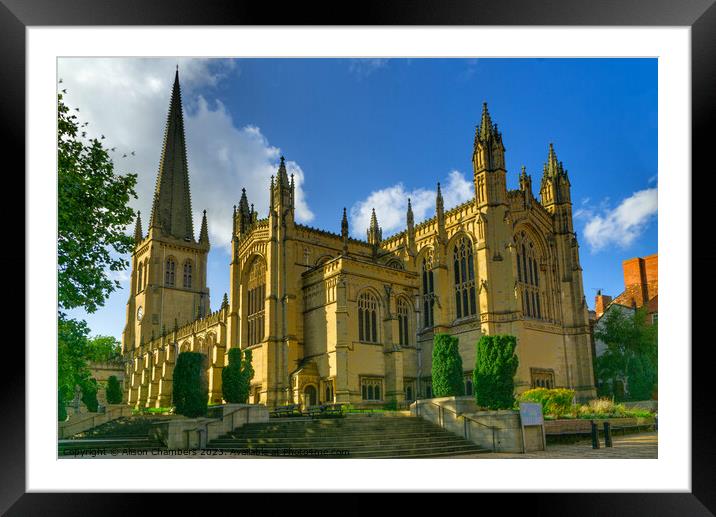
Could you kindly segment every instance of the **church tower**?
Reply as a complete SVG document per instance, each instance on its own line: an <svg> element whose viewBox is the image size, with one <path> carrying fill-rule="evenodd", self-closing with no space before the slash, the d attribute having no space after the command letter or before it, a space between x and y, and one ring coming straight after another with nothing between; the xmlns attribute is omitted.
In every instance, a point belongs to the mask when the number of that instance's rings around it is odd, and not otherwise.
<svg viewBox="0 0 716 517"><path fill-rule="evenodd" d="M513 231L506 188L505 150L502 140L502 136L491 119L486 103L483 103L481 122L476 130L473 154L473 165L476 207L478 211L476 219L476 257L477 273L476 283L483 334L514 334L511 322L517 318L517 307L514 293L515 277L513 263Z"/></svg>
<svg viewBox="0 0 716 517"><path fill-rule="evenodd" d="M130 294L127 306L126 324L122 338L123 353L135 349L166 332L205 316L210 310L208 289L206 285L207 258L210 247L206 215L204 211L198 242L194 237L185 136L178 69L173 86L148 230L147 234L143 233L139 214L135 229L135 246L131 261L131 281Z"/></svg>
<svg viewBox="0 0 716 517"><path fill-rule="evenodd" d="M547 161L544 165L540 191L541 203L553 218L553 239L552 244L558 264L562 314L562 323L568 331L565 337L565 352L567 361L570 367L567 373L569 383L577 392L577 398L594 396L594 382L591 361L588 311L583 288L582 270L579 259L579 249L576 232L574 232L571 198L571 187L567 171L558 159L552 143L550 142Z"/></svg>

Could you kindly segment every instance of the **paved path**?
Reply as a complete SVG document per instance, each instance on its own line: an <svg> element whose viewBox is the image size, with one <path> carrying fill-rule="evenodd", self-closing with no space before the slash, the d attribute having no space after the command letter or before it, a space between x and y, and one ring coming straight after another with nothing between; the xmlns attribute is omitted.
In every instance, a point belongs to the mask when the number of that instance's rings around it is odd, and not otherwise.
<svg viewBox="0 0 716 517"><path fill-rule="evenodd" d="M571 444L555 444L547 446L547 450L523 454L501 453L490 453L453 456L457 458L493 459L500 458L517 458L528 459L532 458L547 459L601 459L608 458L631 459L656 459L658 455L658 432L647 432L613 437L613 448L604 448L604 439L600 437L600 449L592 449L591 439Z"/></svg>

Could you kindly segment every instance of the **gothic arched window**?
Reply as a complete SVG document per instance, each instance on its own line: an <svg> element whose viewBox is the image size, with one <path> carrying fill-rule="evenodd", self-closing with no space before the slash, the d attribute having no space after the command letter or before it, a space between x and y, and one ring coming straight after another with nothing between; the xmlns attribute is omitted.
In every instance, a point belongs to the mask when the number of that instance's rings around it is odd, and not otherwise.
<svg viewBox="0 0 716 517"><path fill-rule="evenodd" d="M517 262L519 293L522 301L524 317L539 319L548 319L543 309L543 299L540 288L540 272L539 261L540 257L538 249L530 238L523 231L516 237L517 251Z"/></svg>
<svg viewBox="0 0 716 517"><path fill-rule="evenodd" d="M136 291L138 292L142 290L143 288L143 265L144 264L140 263L138 269L138 274L137 287Z"/></svg>
<svg viewBox="0 0 716 517"><path fill-rule="evenodd" d="M262 259L256 258L251 267L248 274L246 310L247 318L247 345L251 346L263 341L264 333L265 297L266 275L266 264Z"/></svg>
<svg viewBox="0 0 716 517"><path fill-rule="evenodd" d="M175 287L175 272L176 264L173 258L167 258L165 266L165 285L171 287Z"/></svg>
<svg viewBox="0 0 716 517"><path fill-rule="evenodd" d="M409 305L406 299L402 297L399 297L397 303L397 310L399 333L399 345L410 345L409 322Z"/></svg>
<svg viewBox="0 0 716 517"><path fill-rule="evenodd" d="M184 263L183 272L183 288L192 288L192 263L189 259Z"/></svg>
<svg viewBox="0 0 716 517"><path fill-rule="evenodd" d="M378 343L377 324L377 315L378 303L376 297L371 293L366 291L361 294L358 299L358 315L359 337L359 341L374 343Z"/></svg>
<svg viewBox="0 0 716 517"><path fill-rule="evenodd" d="M422 272L422 289L423 311L423 328L431 328L434 324L434 304L435 300L434 287L434 283L432 267L432 256L429 251L422 260L421 268Z"/></svg>
<svg viewBox="0 0 716 517"><path fill-rule="evenodd" d="M475 281L473 251L471 242L467 236L464 236L459 239L454 248L453 258L454 281L456 316L458 319L463 317L475 315L476 311Z"/></svg>

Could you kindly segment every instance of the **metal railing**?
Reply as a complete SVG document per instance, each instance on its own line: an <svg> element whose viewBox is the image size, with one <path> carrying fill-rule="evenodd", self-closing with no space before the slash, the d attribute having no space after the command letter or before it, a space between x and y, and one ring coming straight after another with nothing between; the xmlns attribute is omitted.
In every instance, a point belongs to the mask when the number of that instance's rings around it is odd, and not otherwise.
<svg viewBox="0 0 716 517"><path fill-rule="evenodd" d="M444 419L444 411L446 410L455 415L456 419L463 418L463 435L466 440L470 440L470 435L468 421L491 430L492 436L492 451L496 453L495 434L496 427L485 424L452 409L437 404L431 400L425 399L416 400L416 415L420 417L420 403L428 403L438 408L438 425L445 430Z"/></svg>

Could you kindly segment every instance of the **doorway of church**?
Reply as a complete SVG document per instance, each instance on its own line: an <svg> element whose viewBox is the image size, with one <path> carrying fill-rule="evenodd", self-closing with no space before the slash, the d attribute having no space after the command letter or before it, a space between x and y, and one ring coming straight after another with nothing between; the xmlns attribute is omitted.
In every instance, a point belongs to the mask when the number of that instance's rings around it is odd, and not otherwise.
<svg viewBox="0 0 716 517"><path fill-rule="evenodd" d="M311 385L307 385L304 390L304 404L308 407L313 406L317 404L317 395L316 388Z"/></svg>

